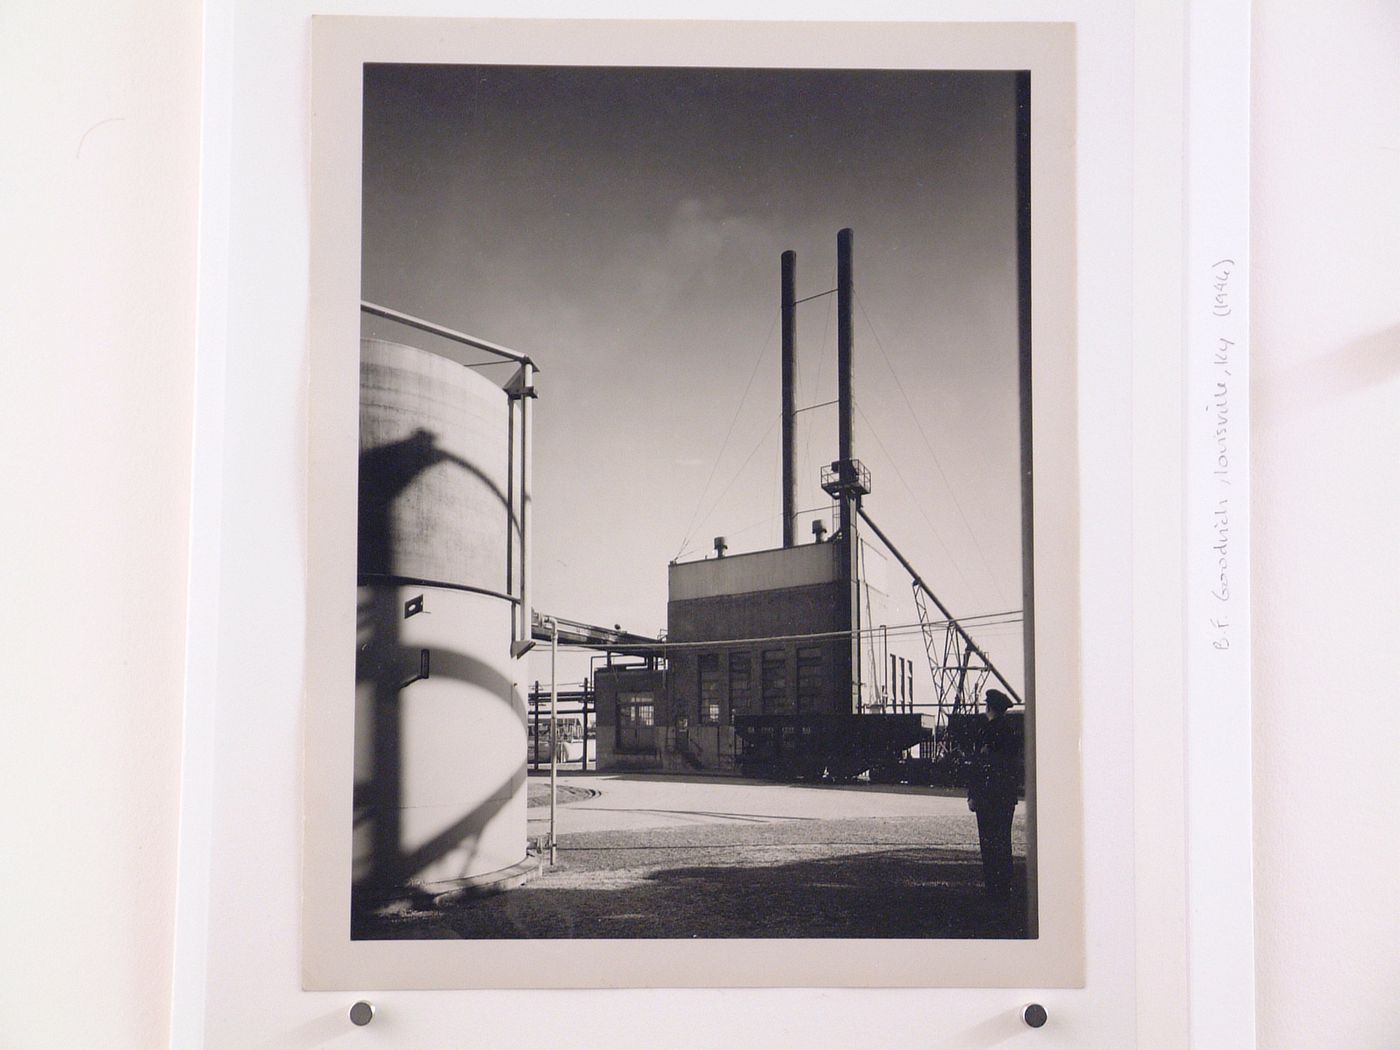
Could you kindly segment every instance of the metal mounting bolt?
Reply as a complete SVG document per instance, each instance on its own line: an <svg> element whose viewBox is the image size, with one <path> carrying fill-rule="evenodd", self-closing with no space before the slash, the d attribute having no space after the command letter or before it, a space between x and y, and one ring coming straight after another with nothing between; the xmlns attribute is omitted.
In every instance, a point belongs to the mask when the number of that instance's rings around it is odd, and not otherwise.
<svg viewBox="0 0 1400 1050"><path fill-rule="evenodd" d="M349 1019L354 1026L366 1026L372 1021L375 1015L375 1006L367 1001L361 1000L354 1003L349 1010Z"/></svg>
<svg viewBox="0 0 1400 1050"><path fill-rule="evenodd" d="M1025 1006L1021 1012L1021 1018L1026 1025L1032 1028L1039 1028L1045 1025L1048 1019L1048 1013L1042 1005L1037 1003L1032 1003Z"/></svg>

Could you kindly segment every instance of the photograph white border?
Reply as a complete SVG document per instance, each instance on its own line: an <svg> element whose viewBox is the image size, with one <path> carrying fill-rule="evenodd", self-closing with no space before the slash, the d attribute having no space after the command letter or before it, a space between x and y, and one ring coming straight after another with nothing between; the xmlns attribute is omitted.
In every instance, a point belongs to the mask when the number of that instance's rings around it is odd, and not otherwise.
<svg viewBox="0 0 1400 1050"><path fill-rule="evenodd" d="M372 1037L384 1048L438 1045L446 1033L474 1033L490 1043L518 1034L523 1011L537 1030L573 1030L579 1047L771 1045L773 1034L822 1046L880 1039L890 1046L927 1046L929 1016L940 1048L973 1050L1022 1033L1019 1005L1033 998L1050 1008L1052 1022L1033 1037L1048 1050L1237 1045L1240 1023L1252 1026L1252 967L1236 968L1210 992L1217 1009L1197 1010L1191 998L1214 955L1204 922L1192 922L1186 887L1187 861L1204 879L1213 854L1250 848L1248 754L1235 748L1227 765L1193 770L1194 789L1229 808L1227 834L1201 842L1185 812L1186 727L1184 651L1184 241L1186 220L1208 228L1220 218L1187 214L1186 40L1214 27L1187 16L1209 3L1228 32L1195 55L1225 62L1210 93L1215 113L1238 126L1248 121L1249 0L1007 0L996 18L1074 22L1078 31L1081 332L1098 368L1079 382L1084 401L1095 406L1081 427L1084 519L1128 550L1085 550L1086 985L1084 989L838 989L412 993L362 987L381 1010ZM624 2L386 0L205 0L192 533L171 1045L187 1048L266 1046L308 1050L349 1031L349 994L300 990L299 893L301 609L304 553L286 525L300 523L306 473L301 342L306 316L310 23L312 14L630 18L642 12ZM841 18L846 10L790 0L693 0L666 12L706 18ZM1193 150L1191 167L1208 163L1230 196L1229 224L1246 223L1248 140L1240 136L1211 159ZM867 20L989 18L982 2L887 0L861 12ZM1217 905L1246 923L1252 913L1248 878L1216 888ZM1253 939L1232 925L1215 941L1236 959L1250 955ZM1127 225L1133 230L1128 259L1102 247Z"/></svg>
<svg viewBox="0 0 1400 1050"><path fill-rule="evenodd" d="M308 556L303 979L307 988L714 987L911 987L1082 986L1084 937L1080 771L1077 346L1075 272L1074 27L1066 24L579 22L317 18L312 31L312 232ZM1032 409L1035 492L1036 696L1027 781L1039 936L1015 940L927 939L350 940L349 925L352 770L355 614L354 575L358 440L360 259L359 244L363 66L382 63L1029 70L1031 74Z"/></svg>

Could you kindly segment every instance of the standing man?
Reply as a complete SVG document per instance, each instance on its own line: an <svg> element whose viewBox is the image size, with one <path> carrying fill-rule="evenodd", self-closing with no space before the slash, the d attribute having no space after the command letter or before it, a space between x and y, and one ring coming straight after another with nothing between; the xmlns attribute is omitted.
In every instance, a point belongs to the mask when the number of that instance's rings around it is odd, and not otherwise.
<svg viewBox="0 0 1400 1050"><path fill-rule="evenodd" d="M1012 860L1011 829L1023 766L1023 745L1020 735L1005 714L1014 704L1004 692L989 688L984 698L986 722L979 727L968 790L968 807L976 813L986 894L994 899L1009 900L1012 892Z"/></svg>

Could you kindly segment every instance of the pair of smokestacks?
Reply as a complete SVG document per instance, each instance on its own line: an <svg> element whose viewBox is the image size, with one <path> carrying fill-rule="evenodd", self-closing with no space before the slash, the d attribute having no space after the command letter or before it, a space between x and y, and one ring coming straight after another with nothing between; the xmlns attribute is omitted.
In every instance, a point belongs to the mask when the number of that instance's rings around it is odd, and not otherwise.
<svg viewBox="0 0 1400 1050"><path fill-rule="evenodd" d="M796 252L789 250L781 255L781 386L782 408L782 493L783 547L796 546L797 492L795 424L796 318ZM853 280L852 257L853 231L844 227L837 235L837 334L838 371L838 457L831 467L841 481L847 480L854 460L853 437L854 398L853 393ZM851 537L854 521L854 499L843 497L840 502L840 535ZM822 541L825 526L819 521L812 523L816 542Z"/></svg>
<svg viewBox="0 0 1400 1050"><path fill-rule="evenodd" d="M813 298L835 293L837 297L838 413L838 459L831 466L840 491L838 535L848 539L854 535L857 501L853 441L854 398L853 393L853 275L852 258L853 230L844 227L837 234L837 288L808 297ZM796 252L788 250L781 255L781 302L782 496L783 548L796 546L797 496L795 418L798 411L795 400L796 344L796 306L800 301L796 295ZM826 530L823 521L813 521L812 531L817 543L822 543ZM714 551L722 559L728 546L724 536L714 538Z"/></svg>

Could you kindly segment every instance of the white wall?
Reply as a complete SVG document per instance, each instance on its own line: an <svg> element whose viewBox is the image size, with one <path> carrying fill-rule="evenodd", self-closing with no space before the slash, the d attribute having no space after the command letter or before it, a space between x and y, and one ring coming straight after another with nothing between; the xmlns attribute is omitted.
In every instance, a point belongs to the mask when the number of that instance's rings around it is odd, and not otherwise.
<svg viewBox="0 0 1400 1050"><path fill-rule="evenodd" d="M199 5L182 0L116 0L102 4L38 0L6 4L0 40L3 217L0 221L0 456L5 488L0 508L1 690L5 712L0 747L0 1044L8 1048L156 1048L166 1044L169 1020L184 637L194 311L194 263L199 111Z"/></svg>
<svg viewBox="0 0 1400 1050"><path fill-rule="evenodd" d="M1396 747L1400 737L1400 186L1400 7L1391 0L1353 0L1330 5L1256 4L1253 200L1254 284L1255 801L1258 1043L1269 1050L1332 1047L1362 1050L1397 1046L1393 1004L1400 1001L1400 826Z"/></svg>
<svg viewBox="0 0 1400 1050"><path fill-rule="evenodd" d="M115 0L101 4L33 2L8 6L1 67L17 89L0 94L4 145L0 431L6 492L0 565L5 596L0 694L7 705L0 764L5 849L0 856L0 1040L6 1047L163 1047L170 985L192 374L194 224L200 43L197 5L179 0ZM1400 593L1400 327L1400 12L1390 0L1352 0L1319 13L1313 5L1260 4L1256 27L1255 225L1256 801L1259 1045L1269 1049L1393 1046L1391 1004L1400 999L1396 965L1396 828ZM1364 711L1351 727L1341 721L1360 701Z"/></svg>

